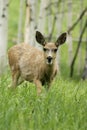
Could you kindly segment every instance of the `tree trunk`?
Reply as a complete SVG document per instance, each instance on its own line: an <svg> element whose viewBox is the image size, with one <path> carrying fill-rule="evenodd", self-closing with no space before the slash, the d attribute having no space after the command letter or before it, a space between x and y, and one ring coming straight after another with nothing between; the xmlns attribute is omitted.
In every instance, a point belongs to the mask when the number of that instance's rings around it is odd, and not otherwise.
<svg viewBox="0 0 87 130"><path fill-rule="evenodd" d="M69 58L68 56L69 67L71 65L72 59L72 50L73 52L72 45L72 36L71 32L68 36L68 54ZM68 0L68 14L67 19L68 27L69 29L72 24L72 0Z"/></svg>
<svg viewBox="0 0 87 130"><path fill-rule="evenodd" d="M24 0L20 0L19 15L18 28L18 32L17 43L21 43L22 41L22 30L23 20L24 16L23 18L24 14Z"/></svg>
<svg viewBox="0 0 87 130"><path fill-rule="evenodd" d="M45 33L45 29L46 25L45 27L46 23L46 17L47 11L46 13L49 2L49 0L41 0L39 13L38 24L37 29L41 32L42 32L43 35ZM41 46L38 44L36 44L36 48L37 47L41 49Z"/></svg>
<svg viewBox="0 0 87 130"><path fill-rule="evenodd" d="M29 43L29 31L30 19L30 1L28 0L26 0L26 12L25 25L24 38L24 43Z"/></svg>
<svg viewBox="0 0 87 130"><path fill-rule="evenodd" d="M6 57L7 42L8 34L8 0L0 0L0 75L4 72L7 64Z"/></svg>
<svg viewBox="0 0 87 130"><path fill-rule="evenodd" d="M37 3L37 1L35 0L30 0L30 19L29 32L29 44L30 44L34 46L35 44L35 34L36 24L37 18L36 17L36 13L37 11L35 7L36 7Z"/></svg>
<svg viewBox="0 0 87 130"><path fill-rule="evenodd" d="M86 55L85 60L85 64L82 76L82 79L85 80L86 79L87 81L87 24L86 26Z"/></svg>
<svg viewBox="0 0 87 130"><path fill-rule="evenodd" d="M59 6L58 13L57 17L56 28L57 26L56 31L57 32L56 35L57 33L56 38L60 35L62 31L62 27L64 15L64 11L63 11L65 6L63 5L65 5L65 1L62 1L60 0L60 2L58 2L58 8ZM61 48L59 48L57 54L57 58L58 64L60 64L61 54Z"/></svg>
<svg viewBox="0 0 87 130"><path fill-rule="evenodd" d="M79 76L82 68L82 46L81 45L83 44L81 44L79 49L78 56L78 74ZM82 12L83 8L83 4L84 0L80 0L80 14ZM82 31L83 19L81 19L80 24L80 34Z"/></svg>

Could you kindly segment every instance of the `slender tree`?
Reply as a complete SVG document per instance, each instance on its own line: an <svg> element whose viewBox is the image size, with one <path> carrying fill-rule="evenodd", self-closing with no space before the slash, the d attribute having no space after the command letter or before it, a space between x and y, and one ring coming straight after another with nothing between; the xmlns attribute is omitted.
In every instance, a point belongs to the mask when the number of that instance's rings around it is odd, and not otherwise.
<svg viewBox="0 0 87 130"><path fill-rule="evenodd" d="M87 25L86 28L86 55L85 60L85 64L83 72L82 77L83 80L87 79Z"/></svg>
<svg viewBox="0 0 87 130"><path fill-rule="evenodd" d="M36 20L37 22L36 14L37 10L36 9L37 5L37 1L35 0L30 0L30 19L29 32L29 44L33 45L34 47L35 43L35 30L36 28L35 29L36 25Z"/></svg>
<svg viewBox="0 0 87 130"><path fill-rule="evenodd" d="M36 4L37 6L37 1L35 0L26 0L26 14L25 27L25 34L24 39L25 43L30 43L28 44L34 45L35 41L35 36L36 22L37 21L36 14L36 10L37 12L36 7L37 7Z"/></svg>
<svg viewBox="0 0 87 130"><path fill-rule="evenodd" d="M86 19L83 29L82 27L82 31L80 35L79 40L75 54L72 61L71 66L70 77L72 77L73 76L74 66L75 61L77 57L78 53L82 40L84 34L87 26L87 21Z"/></svg>
<svg viewBox="0 0 87 130"><path fill-rule="evenodd" d="M1 75L4 71L6 66L6 53L7 45L8 31L8 0L0 0L0 73Z"/></svg>
<svg viewBox="0 0 87 130"><path fill-rule="evenodd" d="M43 34L45 32L45 28L46 20L47 13L47 9L49 2L49 0L41 0L40 6L39 17L38 24L38 28ZM42 25L43 25L43 26L42 27Z"/></svg>
<svg viewBox="0 0 87 130"><path fill-rule="evenodd" d="M69 33L68 38L68 57L69 67L71 65L72 59L72 55L73 51L72 46L72 33ZM67 15L68 13L67 20L67 27L70 28L72 24L72 0L68 0L67 3L68 1L67 5L68 3L68 12Z"/></svg>
<svg viewBox="0 0 87 130"><path fill-rule="evenodd" d="M37 30L41 31L44 35L45 31L46 27L45 29L46 25L45 27L46 23L47 18L46 20L47 13L47 9L49 2L49 0L41 0L40 5L39 13L38 18L37 26ZM36 44L36 48L37 47L41 49L41 46L38 44Z"/></svg>
<svg viewBox="0 0 87 130"><path fill-rule="evenodd" d="M80 74L82 67L82 43L81 43L78 54L78 76ZM83 6L84 0L80 0L80 14L82 12L83 8ZM80 21L80 34L82 32L83 20L82 18Z"/></svg>
<svg viewBox="0 0 87 130"><path fill-rule="evenodd" d="M64 18L64 11L63 11L65 7L64 4L65 6L65 1L62 2L62 0L59 0L57 4L58 10L57 18L56 27L57 27L56 30L57 34L56 32L57 35L56 36L57 38L59 34L60 35L62 31L62 26ZM57 62L58 60L58 64L60 64L61 54L61 49L60 47L57 53L57 60L58 58ZM63 12L63 13L62 14L62 12Z"/></svg>
<svg viewBox="0 0 87 130"><path fill-rule="evenodd" d="M28 0L26 0L26 13L25 24L24 37L24 43L29 43L29 32L30 20L30 1Z"/></svg>
<svg viewBox="0 0 87 130"><path fill-rule="evenodd" d="M18 28L18 32L17 43L23 42L22 41L22 30L23 20L24 16L23 18L24 14L23 16L24 12L24 3L25 1L24 0L20 0L19 15Z"/></svg>

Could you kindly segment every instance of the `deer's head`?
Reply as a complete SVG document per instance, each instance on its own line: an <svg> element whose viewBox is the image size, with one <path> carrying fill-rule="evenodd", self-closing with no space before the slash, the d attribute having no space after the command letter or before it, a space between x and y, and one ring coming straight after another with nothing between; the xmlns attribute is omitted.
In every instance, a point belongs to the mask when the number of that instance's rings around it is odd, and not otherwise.
<svg viewBox="0 0 87 130"><path fill-rule="evenodd" d="M46 64L51 65L53 64L56 57L57 51L59 46L65 43L67 35L66 33L62 33L57 39L56 42L52 43L54 42L46 42L46 41L43 35L38 31L36 31L36 38L37 42L43 46L43 49L45 58Z"/></svg>

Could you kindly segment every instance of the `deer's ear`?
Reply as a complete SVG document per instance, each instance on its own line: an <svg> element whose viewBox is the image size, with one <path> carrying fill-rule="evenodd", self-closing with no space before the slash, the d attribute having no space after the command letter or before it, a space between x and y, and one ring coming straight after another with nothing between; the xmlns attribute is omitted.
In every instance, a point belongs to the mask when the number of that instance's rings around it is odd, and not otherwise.
<svg viewBox="0 0 87 130"><path fill-rule="evenodd" d="M58 38L55 44L56 44L57 47L63 44L64 43L65 43L67 37L67 33L65 32L66 33L62 33Z"/></svg>
<svg viewBox="0 0 87 130"><path fill-rule="evenodd" d="M40 44L44 46L46 44L44 36L38 31L36 31L36 41Z"/></svg>

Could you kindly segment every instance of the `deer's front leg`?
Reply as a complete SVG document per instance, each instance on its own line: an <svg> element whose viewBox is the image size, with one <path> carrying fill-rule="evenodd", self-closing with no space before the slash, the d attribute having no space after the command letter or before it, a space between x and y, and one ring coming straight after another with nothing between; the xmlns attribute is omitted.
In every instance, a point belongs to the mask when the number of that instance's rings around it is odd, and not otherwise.
<svg viewBox="0 0 87 130"><path fill-rule="evenodd" d="M19 75L19 71L16 71L12 72L12 87L14 87L15 88L18 84Z"/></svg>
<svg viewBox="0 0 87 130"><path fill-rule="evenodd" d="M42 84L40 80L35 79L34 82L37 88L37 94L39 95L41 93L42 89Z"/></svg>

